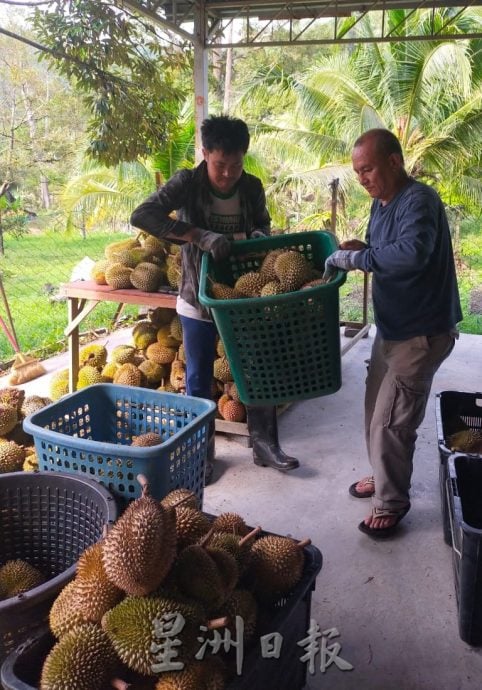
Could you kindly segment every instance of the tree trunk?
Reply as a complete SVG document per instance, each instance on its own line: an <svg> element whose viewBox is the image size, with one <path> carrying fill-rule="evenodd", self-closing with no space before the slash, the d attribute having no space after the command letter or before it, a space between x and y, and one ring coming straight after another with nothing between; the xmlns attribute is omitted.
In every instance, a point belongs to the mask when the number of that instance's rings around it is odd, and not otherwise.
<svg viewBox="0 0 482 690"><path fill-rule="evenodd" d="M0 255L5 257L4 240L3 233L2 216L1 209L0 212Z"/></svg>
<svg viewBox="0 0 482 690"><path fill-rule="evenodd" d="M51 204L48 179L43 175L41 175L40 182L40 192L42 204L43 208L48 209L50 208Z"/></svg>

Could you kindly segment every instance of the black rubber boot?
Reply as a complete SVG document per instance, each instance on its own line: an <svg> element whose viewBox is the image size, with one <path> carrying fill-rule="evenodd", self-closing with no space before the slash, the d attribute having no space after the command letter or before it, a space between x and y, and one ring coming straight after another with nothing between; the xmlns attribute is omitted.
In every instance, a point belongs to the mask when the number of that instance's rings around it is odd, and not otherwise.
<svg viewBox="0 0 482 690"><path fill-rule="evenodd" d="M253 452L253 460L256 465L267 466L283 471L287 471L295 469L299 466L299 462L296 458L287 456L281 449L279 445L278 434L277 414L275 406L247 406L247 422L249 434L252 442Z"/></svg>
<svg viewBox="0 0 482 690"><path fill-rule="evenodd" d="M214 465L215 457L215 424L213 420L209 426L208 438L207 453L205 469L204 487L210 484L212 480L213 476Z"/></svg>

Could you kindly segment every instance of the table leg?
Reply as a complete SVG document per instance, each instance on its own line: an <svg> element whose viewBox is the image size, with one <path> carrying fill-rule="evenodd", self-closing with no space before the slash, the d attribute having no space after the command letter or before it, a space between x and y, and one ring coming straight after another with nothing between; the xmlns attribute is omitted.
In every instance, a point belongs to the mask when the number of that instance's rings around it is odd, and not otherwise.
<svg viewBox="0 0 482 690"><path fill-rule="evenodd" d="M79 325L77 324L69 333L68 337L69 359L69 392L72 393L76 390L79 366ZM69 326L76 318L80 312L82 307L81 304L84 300L80 300L76 297L68 297L68 314Z"/></svg>

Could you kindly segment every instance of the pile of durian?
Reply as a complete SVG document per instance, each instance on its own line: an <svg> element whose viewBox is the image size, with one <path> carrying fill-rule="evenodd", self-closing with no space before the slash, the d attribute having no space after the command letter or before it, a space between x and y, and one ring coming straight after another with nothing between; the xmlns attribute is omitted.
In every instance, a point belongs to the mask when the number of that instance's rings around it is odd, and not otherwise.
<svg viewBox="0 0 482 690"><path fill-rule="evenodd" d="M106 246L104 252L104 258L95 263L91 271L91 277L98 285L108 285L115 289L127 289L134 288L147 292L156 292L162 286L177 289L179 285L181 273L181 263L180 246L154 237L146 233L140 232L136 237L111 243Z"/></svg>
<svg viewBox="0 0 482 690"><path fill-rule="evenodd" d="M148 318L139 322L133 327L131 344L119 345L109 351L106 346L94 343L81 348L79 355L79 371L77 383L77 390L96 383L113 383L130 386L140 386L167 392L184 394L186 386L186 369L181 322L178 316L172 309L159 307L148 312ZM218 407L220 416L229 421L243 422L246 418L246 409L240 401L222 342L218 340L212 388L212 399L219 402ZM69 393L69 369L58 370L51 378L49 390L50 398L55 401ZM225 409L224 402L230 402Z"/></svg>
<svg viewBox="0 0 482 690"><path fill-rule="evenodd" d="M0 600L6 599L20 595L42 584L46 581L46 577L36 568L29 563L21 559L11 559L0 567Z"/></svg>
<svg viewBox="0 0 482 690"><path fill-rule="evenodd" d="M321 272L315 268L311 262L307 260L303 253L296 249L281 248L268 251L262 260L258 269L249 271L239 276L232 285L229 285L211 280L209 288L212 298L221 300L264 297L277 295L318 286L323 284Z"/></svg>
<svg viewBox="0 0 482 690"><path fill-rule="evenodd" d="M29 471L38 470L38 460L35 450L33 437L23 431L23 419L29 415L44 407L52 402L50 398L34 395L25 397L25 390L10 387L0 389L0 474L24 470Z"/></svg>
<svg viewBox="0 0 482 690"><path fill-rule="evenodd" d="M209 648L202 660L198 654L202 640L212 639L216 629L224 638L226 626L236 641L236 615L243 619L245 648L255 641L261 611L268 620L274 603L289 596L303 574L306 541L298 543L290 538L260 534L260 528L250 529L238 514L224 513L213 520L199 510L195 495L187 489L174 490L160 502L151 497L144 478L139 476L143 489L142 496L131 503L105 537L81 554L75 579L64 588L52 605L49 618L50 628L57 641L44 661L39 690L105 690L110 687L143 690L223 690L235 671L233 655L222 651L214 655ZM158 651L167 644L161 638L171 624L175 640L173 661L185 664L182 670L164 669L165 659Z"/></svg>

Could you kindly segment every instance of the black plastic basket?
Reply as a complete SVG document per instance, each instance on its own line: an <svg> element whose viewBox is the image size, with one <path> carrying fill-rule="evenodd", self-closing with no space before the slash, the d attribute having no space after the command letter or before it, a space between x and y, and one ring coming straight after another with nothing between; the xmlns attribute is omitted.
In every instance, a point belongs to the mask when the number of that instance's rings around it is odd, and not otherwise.
<svg viewBox="0 0 482 690"><path fill-rule="evenodd" d="M81 477L77 478L63 474L17 472L0 475L0 565L15 559L25 560L40 571L48 579L45 583L23 594L0 601L0 661L46 619L52 602L59 592L75 575L75 565L81 553L101 538L105 523L114 523L117 517L116 501L106 489L94 481Z"/></svg>
<svg viewBox="0 0 482 690"><path fill-rule="evenodd" d="M440 457L439 478L444 540L448 545L452 545L452 538L446 496L446 484L448 477L448 458L454 453L447 445L450 435L467 428L478 430L482 430L482 393L461 392L453 391L444 391L436 395L435 406L439 455ZM482 459L482 454L467 454L473 457Z"/></svg>
<svg viewBox="0 0 482 690"><path fill-rule="evenodd" d="M235 678L226 686L226 690L300 690L305 686L307 669L306 664L298 660L304 652L296 643L306 637L310 619L312 590L314 590L316 577L322 566L322 557L320 551L312 545L305 547L305 565L302 578L291 595L285 599L279 601L272 609L263 612L263 622L259 629L259 635L278 632L283 636L282 652L279 659L263 658L258 644L253 646L244 658L242 675ZM1 668L0 678L5 690L38 690L40 674L44 660L55 641L48 628L44 627L7 657Z"/></svg>
<svg viewBox="0 0 482 690"><path fill-rule="evenodd" d="M453 561L455 588L458 606L459 630L461 639L473 646L482 646L482 464L479 459L468 455L456 454L448 458L448 478L446 484L447 503L452 535Z"/></svg>

